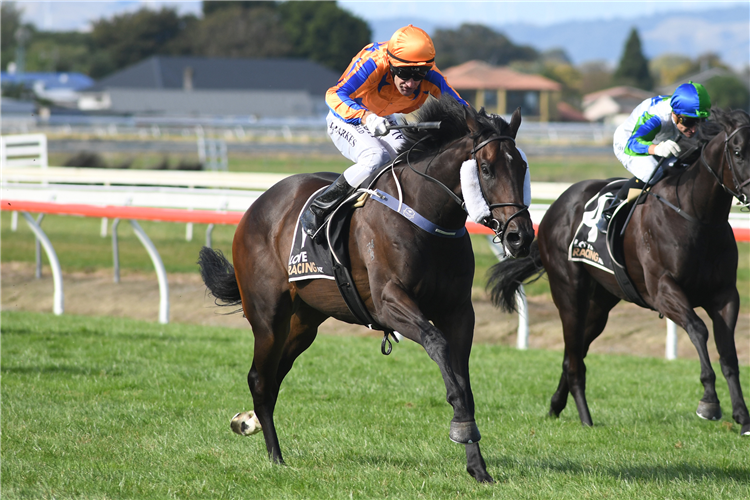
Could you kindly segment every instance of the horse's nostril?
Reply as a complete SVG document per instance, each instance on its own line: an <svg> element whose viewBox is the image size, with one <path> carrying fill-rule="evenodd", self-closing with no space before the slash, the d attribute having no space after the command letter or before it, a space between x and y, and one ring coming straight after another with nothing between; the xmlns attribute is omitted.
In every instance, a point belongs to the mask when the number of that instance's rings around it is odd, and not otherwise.
<svg viewBox="0 0 750 500"><path fill-rule="evenodd" d="M506 239L506 243L511 246L518 246L521 241L521 240L520 236L516 233L515 232L507 234Z"/></svg>

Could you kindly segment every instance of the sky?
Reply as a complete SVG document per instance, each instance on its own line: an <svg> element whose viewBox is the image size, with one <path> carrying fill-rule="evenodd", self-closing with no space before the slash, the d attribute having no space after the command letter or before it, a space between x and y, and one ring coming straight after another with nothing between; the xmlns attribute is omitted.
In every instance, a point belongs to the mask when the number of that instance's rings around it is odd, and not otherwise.
<svg viewBox="0 0 750 500"><path fill-rule="evenodd" d="M652 1L544 1L424 1L416 0L395 2L387 1L340 0L338 4L366 21L375 21L389 18L409 16L433 21L446 28L456 27L464 22L485 23L491 19L493 25L525 23L542 26L570 20L588 20L621 18L625 19L677 10L705 10L719 4L724 6L744 5L747 1L672 1L668 0ZM39 29L57 31L87 31L92 20L138 10L144 6L156 9L166 6L176 8L180 14L192 13L200 16L201 1L174 1L152 0L111 1L103 0L80 1L48 0L21 0L15 2L24 12L24 20L35 24Z"/></svg>

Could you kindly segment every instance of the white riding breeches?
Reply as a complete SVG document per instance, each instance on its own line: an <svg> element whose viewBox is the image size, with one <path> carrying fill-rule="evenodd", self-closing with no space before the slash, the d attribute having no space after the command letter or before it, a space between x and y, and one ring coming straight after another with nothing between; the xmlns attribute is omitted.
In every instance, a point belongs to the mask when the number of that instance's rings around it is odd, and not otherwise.
<svg viewBox="0 0 750 500"><path fill-rule="evenodd" d="M632 156L625 153L625 146L631 135L621 127L615 130L613 145L614 152L619 161L623 164L625 168L640 180L646 182L650 179L658 164L657 160L653 155L643 156Z"/></svg>
<svg viewBox="0 0 750 500"><path fill-rule="evenodd" d="M348 123L329 112L326 118L327 130L329 136L339 151L346 157L355 163L344 171L344 178L353 187L357 187L380 166L392 161L396 158L398 148L403 144L405 140L400 130L392 130L383 137L374 137L363 123L356 125ZM402 123L399 113L385 117L391 125Z"/></svg>

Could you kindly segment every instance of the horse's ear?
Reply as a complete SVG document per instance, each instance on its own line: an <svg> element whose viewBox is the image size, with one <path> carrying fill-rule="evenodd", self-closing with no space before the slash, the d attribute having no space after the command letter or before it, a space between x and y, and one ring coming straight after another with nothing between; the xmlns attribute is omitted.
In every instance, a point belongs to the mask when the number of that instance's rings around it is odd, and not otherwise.
<svg viewBox="0 0 750 500"><path fill-rule="evenodd" d="M467 125L471 133L475 133L479 131L479 125L476 120L476 111L470 106L464 106L464 113Z"/></svg>
<svg viewBox="0 0 750 500"><path fill-rule="evenodd" d="M515 139L517 135L518 130L521 124L521 108L519 107L513 112L509 126L510 128L510 135Z"/></svg>

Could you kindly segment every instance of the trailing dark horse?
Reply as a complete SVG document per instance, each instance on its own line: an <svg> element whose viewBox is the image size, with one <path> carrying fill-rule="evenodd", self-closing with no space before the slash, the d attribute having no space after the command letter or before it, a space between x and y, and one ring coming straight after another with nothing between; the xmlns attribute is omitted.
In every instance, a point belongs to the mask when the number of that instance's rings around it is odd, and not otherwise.
<svg viewBox="0 0 750 500"><path fill-rule="evenodd" d="M369 199L362 208L355 209L350 222L349 251L353 281L372 318L379 324L421 344L440 369L453 410L450 438L466 445L467 471L480 482L492 482L477 442L480 437L474 418L475 411L468 368L475 318L471 300L474 260L469 235L449 239L427 233L398 213ZM219 253L204 247L199 255L203 278L212 294L227 305L240 303L255 336L254 355L248 378L256 415L261 424L269 456L274 462L283 463L273 417L280 386L296 358L313 343L319 326L328 316L350 323L357 323L333 281L324 279L289 282L288 265L296 219L310 195L336 178L330 174L294 175L276 184L255 201L242 218L235 233L232 251L234 268ZM522 119L518 110L509 122L465 107L448 97L427 102L418 113L419 121L443 121L439 130L406 130L408 146L390 171L378 178L374 187L398 198L434 224L453 230L462 230L466 221L459 171L464 161L476 158L476 175L492 212L486 223L497 230L508 252L514 255L526 256L535 231L523 202L523 184L526 165L513 142Z"/></svg>
<svg viewBox="0 0 750 500"><path fill-rule="evenodd" d="M644 203L637 206L625 231L623 247L625 266L635 287L647 305L686 330L699 355L704 392L697 409L699 417L715 420L722 416L715 388L715 374L710 364L707 348L708 330L693 308L702 307L711 319L722 372L728 382L734 420L741 425L741 435L750 435L750 417L742 394L734 335L740 304L736 286L738 250L728 217L734 196L747 206L750 195L750 117L743 111L715 110L711 121L701 124L697 137L704 145L699 159L686 169L668 175L655 185ZM559 385L551 400L549 415L556 416L565 408L569 392L573 396L582 424L593 425L585 395L585 357L591 343L605 328L610 310L625 296L613 275L588 264L568 261L568 249L581 219L584 204L608 182L591 180L574 184L550 206L538 228L538 235L527 258L501 263L491 268L489 286L494 303L508 310L514 308L514 294L521 282L546 271L553 299L559 311L564 333L565 352ZM682 210L687 216L681 215L664 201Z"/></svg>

